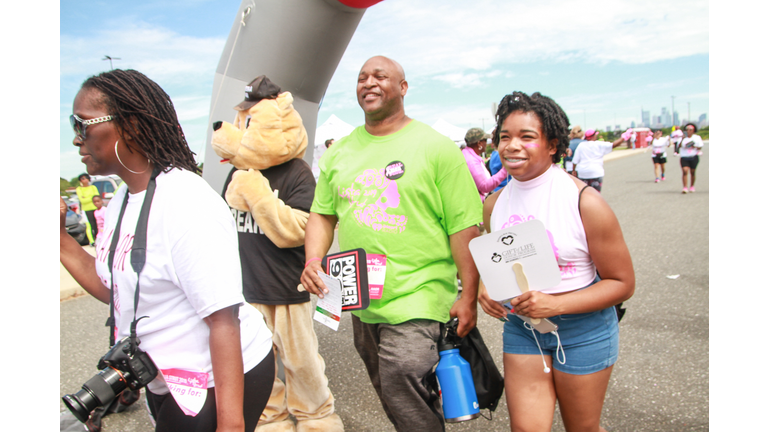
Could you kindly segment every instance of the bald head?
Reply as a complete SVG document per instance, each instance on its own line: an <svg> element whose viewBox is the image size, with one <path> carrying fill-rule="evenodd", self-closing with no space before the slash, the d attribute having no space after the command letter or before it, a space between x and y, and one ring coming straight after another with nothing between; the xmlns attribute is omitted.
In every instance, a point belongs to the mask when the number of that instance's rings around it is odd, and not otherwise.
<svg viewBox="0 0 768 432"><path fill-rule="evenodd" d="M408 86L402 66L398 62L383 56L374 56L367 60L362 67L359 74L357 86L357 92L358 102L365 113L367 123L385 121L391 117L404 117L404 97L407 92Z"/></svg>
<svg viewBox="0 0 768 432"><path fill-rule="evenodd" d="M396 61L384 56L373 56L367 60L361 68L361 72L370 66L377 68L386 69L397 75L398 80L405 80L405 75L403 67Z"/></svg>

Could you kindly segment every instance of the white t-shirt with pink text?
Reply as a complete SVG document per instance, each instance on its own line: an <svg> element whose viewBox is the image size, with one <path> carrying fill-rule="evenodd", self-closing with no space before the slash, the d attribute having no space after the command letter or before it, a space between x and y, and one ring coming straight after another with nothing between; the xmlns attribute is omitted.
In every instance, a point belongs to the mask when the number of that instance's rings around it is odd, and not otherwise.
<svg viewBox="0 0 768 432"><path fill-rule="evenodd" d="M159 369L178 369L191 372L208 374L208 388L214 387L209 341L209 326L202 320L212 313L233 305L239 305L240 333L244 370L248 371L262 361L272 348L271 334L260 313L243 299L240 261L235 223L225 202L200 176L185 170L174 169L157 177L157 187L152 201L148 224L146 263L142 272L137 317L148 316L137 324L140 347L149 354ZM130 254L139 213L145 196L145 191L129 195L113 265L115 315L118 341L130 333L130 325L134 317L134 298L137 276L130 264ZM124 197L128 188L124 187L117 191L106 212L104 235L97 244L96 270L104 285L110 288L110 273L107 264L110 245ZM147 386L154 394L165 394L169 391L162 374Z"/></svg>

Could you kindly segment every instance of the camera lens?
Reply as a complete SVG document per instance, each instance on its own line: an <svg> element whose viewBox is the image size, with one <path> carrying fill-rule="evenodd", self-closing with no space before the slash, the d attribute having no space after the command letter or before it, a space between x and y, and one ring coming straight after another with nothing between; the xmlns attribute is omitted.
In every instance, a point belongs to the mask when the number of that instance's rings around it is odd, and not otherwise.
<svg viewBox="0 0 768 432"><path fill-rule="evenodd" d="M114 398L118 394L127 387L120 373L111 367L107 367L86 382L79 391L72 395L65 395L62 399L65 404L77 419L84 423L88 418L91 412L98 406L107 406Z"/></svg>

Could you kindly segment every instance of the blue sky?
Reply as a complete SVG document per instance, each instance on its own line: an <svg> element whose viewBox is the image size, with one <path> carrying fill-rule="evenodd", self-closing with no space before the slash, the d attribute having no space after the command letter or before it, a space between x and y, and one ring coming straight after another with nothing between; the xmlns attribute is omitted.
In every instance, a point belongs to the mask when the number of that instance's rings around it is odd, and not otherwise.
<svg viewBox="0 0 768 432"><path fill-rule="evenodd" d="M410 85L406 101L406 114L432 125L439 117L462 128L479 127L492 128L492 104L514 90L539 91L557 100L575 124L603 129L609 125L629 126L631 121L640 122L641 108L659 116L662 106L671 109L672 97L681 119L688 118L688 103L692 119L709 112L709 5L707 1L556 1L524 2L478 1L474 2L385 0L366 11L328 88L317 118L320 125L333 113L351 125L360 125L364 119L354 95L357 71L368 57L382 53L401 62ZM68 121L76 91L85 78L109 69L105 56L119 57L113 67L138 69L159 83L173 99L191 148L203 159L213 77L227 37L241 1L191 1L183 3L163 1L127 1L83 3L67 0L60 2L60 175L68 179L83 171Z"/></svg>

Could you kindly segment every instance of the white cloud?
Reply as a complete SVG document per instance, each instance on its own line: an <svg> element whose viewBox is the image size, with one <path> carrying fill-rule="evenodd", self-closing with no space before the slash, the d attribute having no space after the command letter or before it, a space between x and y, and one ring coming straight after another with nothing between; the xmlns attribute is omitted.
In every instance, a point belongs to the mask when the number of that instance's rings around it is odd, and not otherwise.
<svg viewBox="0 0 768 432"><path fill-rule="evenodd" d="M610 63L640 64L709 53L709 4L703 0L686 0L675 2L656 0L581 1L504 2L481 0L472 3L471 7L438 0L427 1L385 0L367 11L351 41L328 88L322 111L330 112L354 102L354 83L361 64L372 55L386 55L402 63L409 81L434 80L445 83L450 88L482 88L490 78L502 76L509 81L517 77L509 69L512 64L517 68L529 63L563 64L581 62L603 65ZM613 111L608 106L626 99L627 115L635 115L636 108L630 106L635 94L631 91L623 94L597 95L593 106L588 103L589 98L578 97L578 105L589 111ZM456 107L455 122L478 116L464 107ZM431 118L451 107L433 105L430 112L424 107L424 116ZM409 106L409 113L417 114L414 106Z"/></svg>
<svg viewBox="0 0 768 432"><path fill-rule="evenodd" d="M133 68L141 71L159 83L173 79L176 83L188 85L203 76L211 81L227 37L203 38L181 35L168 29L147 24L141 21L127 22L122 20L105 23L103 27L95 29L93 33L87 36L61 35L61 78L73 77L81 81L96 71L107 70L103 55L110 55L121 60L113 60L113 68Z"/></svg>
<svg viewBox="0 0 768 432"><path fill-rule="evenodd" d="M709 31L708 2L700 0L669 2L656 0L636 1L625 0L580 2L550 1L521 3L486 0L473 2L472 7L457 7L450 2L436 1L412 2L389 0L378 4L367 11L346 53L342 67L357 70L364 60L375 54L390 55L401 63L409 75L444 74L467 69L484 70L499 64L522 63L543 60L567 60L576 58L598 63L615 61L633 64L651 62L708 52ZM386 52L369 52L364 50L377 45L386 47ZM415 49L416 44L427 49Z"/></svg>
<svg viewBox="0 0 768 432"><path fill-rule="evenodd" d="M215 37L197 37L180 34L172 30L125 17L120 20L106 22L86 36L61 34L61 96L62 122L67 122L66 118L71 111L71 102L80 85L87 77L109 69L108 61L102 60L105 54L121 58L113 61L113 68L137 69L158 83L171 97L190 146L202 160L203 146L205 142L210 104L212 82L227 36ZM61 152L60 168L62 175L75 175L84 169L76 150ZM61 135L62 142L71 140L71 132Z"/></svg>
<svg viewBox="0 0 768 432"><path fill-rule="evenodd" d="M452 73L435 76L435 79L448 83L451 87L459 89L468 89L480 86L484 83L482 82L483 75L476 73L466 73L458 72L456 73Z"/></svg>

